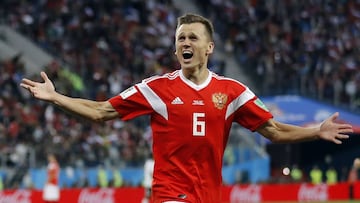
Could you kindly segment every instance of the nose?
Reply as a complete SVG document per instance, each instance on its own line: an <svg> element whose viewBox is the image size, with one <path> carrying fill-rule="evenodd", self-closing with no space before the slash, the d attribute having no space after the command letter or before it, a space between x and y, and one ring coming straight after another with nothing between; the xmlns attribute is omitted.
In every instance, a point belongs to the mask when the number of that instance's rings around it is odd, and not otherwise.
<svg viewBox="0 0 360 203"><path fill-rule="evenodd" d="M185 43L183 45L184 50L185 49L192 47L188 44L186 43Z"/></svg>
<svg viewBox="0 0 360 203"><path fill-rule="evenodd" d="M183 46L186 47L190 47L191 43L191 40L189 38L185 38L185 40L183 42Z"/></svg>

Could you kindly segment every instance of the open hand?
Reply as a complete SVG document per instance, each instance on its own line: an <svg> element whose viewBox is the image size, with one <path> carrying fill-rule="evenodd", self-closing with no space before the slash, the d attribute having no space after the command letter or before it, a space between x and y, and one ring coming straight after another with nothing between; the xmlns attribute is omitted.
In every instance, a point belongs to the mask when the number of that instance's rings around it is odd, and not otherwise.
<svg viewBox="0 0 360 203"><path fill-rule="evenodd" d="M55 92L55 88L51 80L50 80L45 72L41 72L40 74L44 81L43 83L37 82L24 78L20 84L20 86L26 89L36 98L43 100L47 100L47 101L51 100L52 96Z"/></svg>
<svg viewBox="0 0 360 203"><path fill-rule="evenodd" d="M340 140L349 138L349 133L353 133L352 125L348 124L343 124L337 123L334 121L338 118L339 114L340 113L336 112L328 118L321 124L320 129L320 138L324 139L325 140L331 141L337 144L341 144L343 142Z"/></svg>

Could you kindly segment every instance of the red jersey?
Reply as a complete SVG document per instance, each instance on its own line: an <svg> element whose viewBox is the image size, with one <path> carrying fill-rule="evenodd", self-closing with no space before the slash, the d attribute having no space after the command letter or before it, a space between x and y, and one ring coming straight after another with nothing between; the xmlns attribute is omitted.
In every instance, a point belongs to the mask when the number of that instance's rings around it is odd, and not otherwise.
<svg viewBox="0 0 360 203"><path fill-rule="evenodd" d="M47 167L47 174L48 180L47 178L47 183L55 185L58 185L58 179L60 171L60 168L58 163L56 162L50 162Z"/></svg>
<svg viewBox="0 0 360 203"><path fill-rule="evenodd" d="M153 202L172 201L217 203L221 202L222 168L222 160L232 123L236 122L248 129L254 131L272 116L257 97L246 86L235 80L219 76L214 73L210 72L209 76L203 84L199 85L194 84L183 75L181 69L161 76L155 76L144 80L109 100L112 105L118 112L124 121L145 114L151 115L151 125L153 133L153 154L155 162L153 185Z"/></svg>

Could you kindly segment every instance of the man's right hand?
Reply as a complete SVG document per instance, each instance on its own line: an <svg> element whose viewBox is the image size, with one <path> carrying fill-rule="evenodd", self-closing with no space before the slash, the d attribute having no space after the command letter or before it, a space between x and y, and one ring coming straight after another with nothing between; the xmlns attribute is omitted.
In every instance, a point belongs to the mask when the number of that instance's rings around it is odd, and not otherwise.
<svg viewBox="0 0 360 203"><path fill-rule="evenodd" d="M36 82L26 78L22 79L22 81L20 84L20 86L28 90L34 97L39 99L48 101L52 100L52 97L55 92L55 88L51 80L50 80L45 72L41 72L40 74L44 81L43 83Z"/></svg>

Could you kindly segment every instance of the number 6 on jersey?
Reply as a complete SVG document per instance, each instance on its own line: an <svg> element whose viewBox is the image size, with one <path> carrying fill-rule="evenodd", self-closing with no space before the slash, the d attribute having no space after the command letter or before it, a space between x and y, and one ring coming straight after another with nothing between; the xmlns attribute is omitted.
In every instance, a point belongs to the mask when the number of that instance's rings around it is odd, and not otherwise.
<svg viewBox="0 0 360 203"><path fill-rule="evenodd" d="M193 136L205 136L205 123L204 119L205 117L205 113L193 113Z"/></svg>

